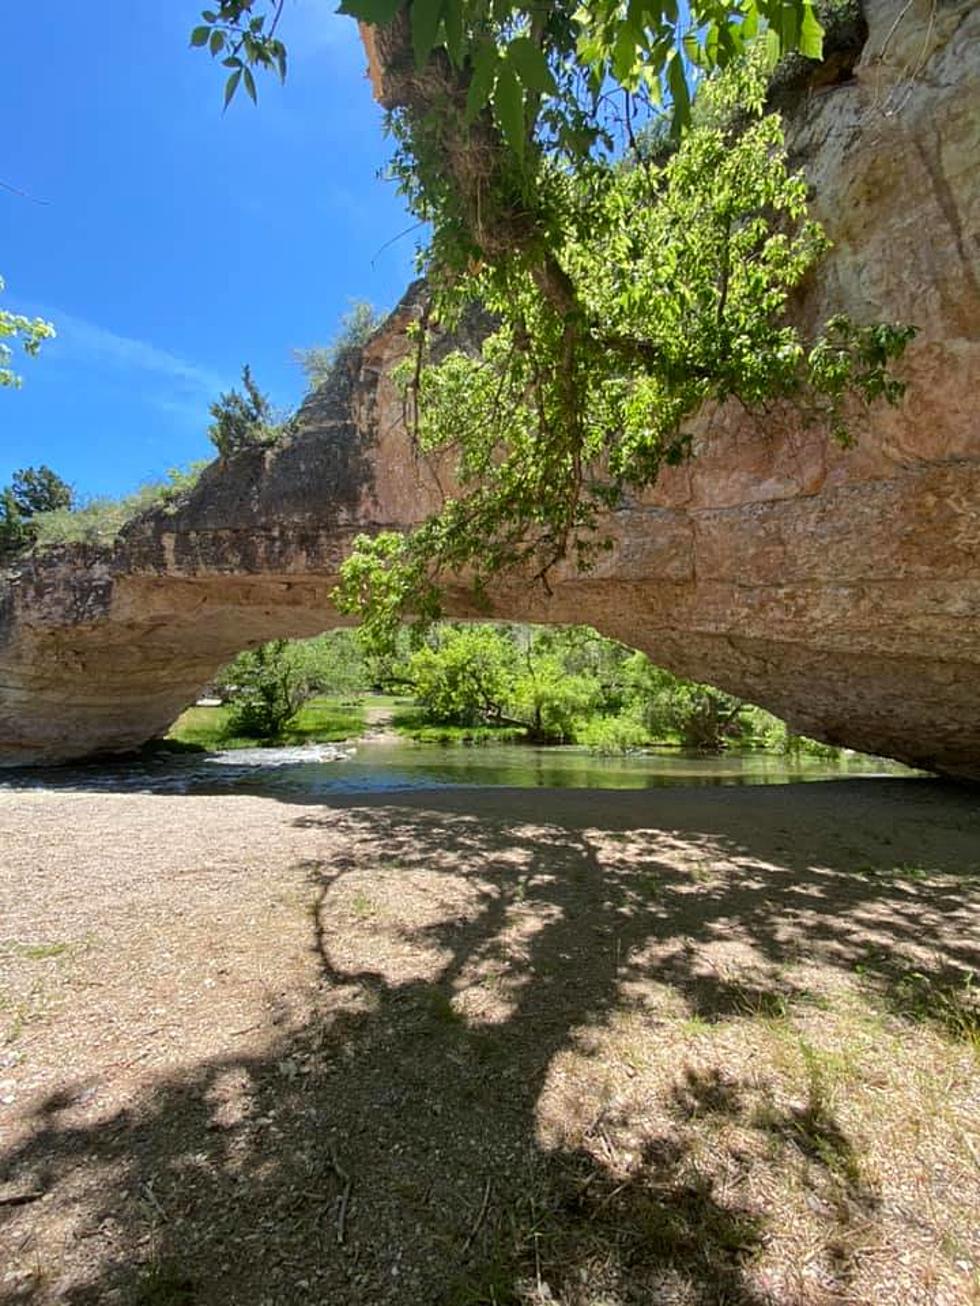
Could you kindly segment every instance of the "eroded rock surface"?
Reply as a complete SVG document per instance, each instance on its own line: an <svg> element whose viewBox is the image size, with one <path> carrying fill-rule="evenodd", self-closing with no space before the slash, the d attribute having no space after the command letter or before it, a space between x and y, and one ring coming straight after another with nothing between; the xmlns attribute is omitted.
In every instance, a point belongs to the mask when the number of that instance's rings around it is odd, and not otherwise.
<svg viewBox="0 0 980 1306"><path fill-rule="evenodd" d="M813 203L836 245L799 309L814 324L834 312L914 322L921 330L902 365L910 387L901 408L875 407L863 424L857 449L844 453L788 411L754 421L732 408L704 417L697 458L613 516L615 547L593 574L562 573L552 592L514 579L493 595L498 617L547 622L588 622L683 675L709 681L772 709L804 733L958 775L980 779L980 443L976 416L980 379L980 184L980 10L967 0L914 0L907 8L877 0L867 6L870 36L852 78L808 94L791 141L813 184ZM410 296L379 337L351 358L340 382L306 402L296 437L282 449L249 453L215 464L174 512L155 511L131 525L111 550L69 547L29 560L0 585L0 759L7 764L43 762L135 747L164 730L218 667L244 646L278 636L306 636L338 624L328 596L354 533L417 521L438 502L435 474L413 456L389 370L406 349L404 330L414 311ZM452 602L466 615L462 590Z"/></svg>

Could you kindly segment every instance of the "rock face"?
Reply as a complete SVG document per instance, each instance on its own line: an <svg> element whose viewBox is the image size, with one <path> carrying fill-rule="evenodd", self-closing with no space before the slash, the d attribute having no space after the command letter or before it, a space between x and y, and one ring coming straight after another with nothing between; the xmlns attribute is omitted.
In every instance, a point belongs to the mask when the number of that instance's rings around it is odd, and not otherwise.
<svg viewBox="0 0 980 1306"><path fill-rule="evenodd" d="M842 452L788 411L755 421L727 408L702 420L697 457L613 516L614 549L591 575L564 571L551 592L512 578L493 595L498 617L545 622L585 622L648 653L657 663L766 705L808 735L980 780L980 441L976 417L980 380L978 233L980 229L980 10L969 0L872 0L865 50L850 79L808 94L790 139L813 185L813 204L835 245L799 309L813 323L841 309L856 318L913 321L921 332L901 365L910 387L901 408L871 410L853 451ZM404 330L414 311L410 295L379 336L348 362L337 384L306 402L296 436L283 448L244 454L211 466L189 498L135 521L110 550L71 546L27 561L0 583L0 760L7 764L48 762L134 747L163 731L218 667L243 647L277 636L307 636L339 623L328 596L354 533L419 520L439 499L433 470L413 456L389 370L406 349ZM449 606L468 616L462 589Z"/></svg>

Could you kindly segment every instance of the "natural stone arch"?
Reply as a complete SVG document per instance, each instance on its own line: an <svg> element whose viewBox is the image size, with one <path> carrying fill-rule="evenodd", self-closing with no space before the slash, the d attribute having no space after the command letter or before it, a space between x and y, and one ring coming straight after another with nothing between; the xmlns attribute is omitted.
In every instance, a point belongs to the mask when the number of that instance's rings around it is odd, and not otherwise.
<svg viewBox="0 0 980 1306"><path fill-rule="evenodd" d="M970 3L914 4L894 31L891 5L875 0L867 6L871 37L853 80L810 97L793 132L793 145L813 182L815 207L836 246L797 311L814 323L834 312L915 322L921 332L902 363L910 388L899 410L876 408L859 431L858 448L842 453L788 409L757 423L731 408L703 417L696 458L610 516L614 547L592 574L561 568L549 592L515 577L493 591L494 614L502 619L591 624L681 675L704 680L771 709L803 733L958 775L980 778L980 447L975 414L980 375L976 162L980 154L980 12ZM347 359L338 381L306 402L292 441L278 450L249 452L213 465L177 510L152 512L131 525L111 550L71 546L27 561L0 584L0 760L8 764L62 760L93 752L131 749L164 730L218 668L243 646L278 636L308 636L339 622L329 602L339 566L356 532L417 522L438 500L437 478L413 451L390 372L407 347L404 330L415 309L411 294L377 337ZM462 586L447 596L450 614L474 615ZM881 112L890 88L900 83L903 108L891 117ZM903 80L924 50L914 81Z"/></svg>

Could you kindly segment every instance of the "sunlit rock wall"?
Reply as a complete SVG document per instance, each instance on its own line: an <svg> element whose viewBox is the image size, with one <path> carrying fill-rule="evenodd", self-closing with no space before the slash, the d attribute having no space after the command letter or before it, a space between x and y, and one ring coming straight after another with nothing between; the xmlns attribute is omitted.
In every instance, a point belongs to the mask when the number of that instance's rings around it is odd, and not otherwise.
<svg viewBox="0 0 980 1306"><path fill-rule="evenodd" d="M755 421L733 408L703 415L696 458L612 518L615 547L593 574L561 573L550 595L530 582L511 580L493 595L500 618L593 624L681 674L714 683L774 710L806 734L959 775L980 778L980 504L978 231L980 227L980 10L973 3L874 1L866 6L870 35L851 78L809 93L795 110L790 143L812 183L814 206L835 244L797 310L810 324L843 309L856 318L913 321L921 331L903 363L909 392L899 409L876 408L858 422L859 446L844 453L789 411ZM406 349L404 329L416 309L411 294L381 334L349 362L337 384L307 401L296 437L284 449L246 454L214 465L176 511L152 513L129 527L112 549L65 548L23 564L0 584L0 759L9 765L130 749L163 731L219 666L242 647L277 635L306 636L337 623L329 598L339 564L357 531L414 522L438 502L437 475L411 451L390 369ZM462 588L450 603L466 616Z"/></svg>

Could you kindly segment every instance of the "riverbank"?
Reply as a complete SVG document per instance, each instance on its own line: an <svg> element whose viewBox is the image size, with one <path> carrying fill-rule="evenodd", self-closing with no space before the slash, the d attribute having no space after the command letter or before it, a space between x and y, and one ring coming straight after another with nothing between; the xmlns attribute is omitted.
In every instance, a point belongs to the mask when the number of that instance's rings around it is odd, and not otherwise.
<svg viewBox="0 0 980 1306"><path fill-rule="evenodd" d="M0 793L2 1038L0 1057L0 1301L45 1303L448 1303L776 1303L861 1302L958 1306L980 1293L980 1094L977 1012L967 975L980 968L980 816L973 794L925 781L868 780L759 788L617 792L494 789L341 796L316 804L261 797L25 791Z"/></svg>

